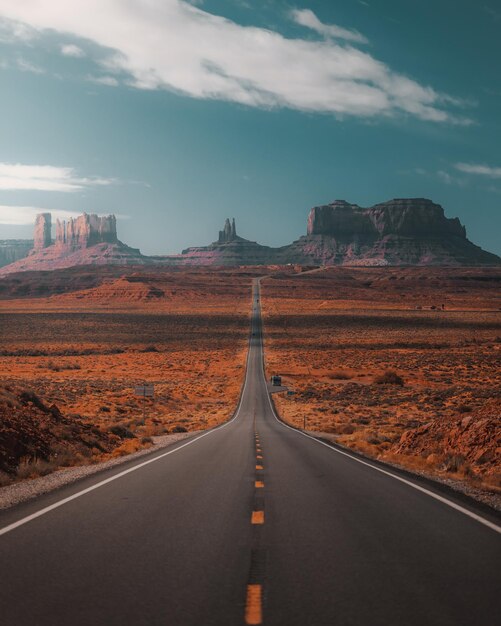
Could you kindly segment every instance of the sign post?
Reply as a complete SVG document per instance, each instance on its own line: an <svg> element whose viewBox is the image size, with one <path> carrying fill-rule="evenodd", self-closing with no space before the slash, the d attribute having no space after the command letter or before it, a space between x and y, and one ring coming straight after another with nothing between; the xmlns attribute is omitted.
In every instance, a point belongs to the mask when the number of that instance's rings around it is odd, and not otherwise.
<svg viewBox="0 0 501 626"><path fill-rule="evenodd" d="M149 397L154 398L154 384L148 384L144 383L143 385L137 386L134 389L134 393L138 396L143 397L143 421L145 421L146 415L146 398Z"/></svg>

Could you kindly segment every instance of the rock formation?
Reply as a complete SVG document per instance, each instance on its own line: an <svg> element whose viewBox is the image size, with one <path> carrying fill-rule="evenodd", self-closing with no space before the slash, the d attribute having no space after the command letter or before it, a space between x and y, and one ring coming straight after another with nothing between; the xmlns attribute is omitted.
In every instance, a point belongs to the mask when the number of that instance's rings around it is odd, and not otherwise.
<svg viewBox="0 0 501 626"><path fill-rule="evenodd" d="M175 255L162 258L166 261L179 265L215 265L224 266L247 265L265 265L274 263L275 249L245 239L237 235L236 230L235 219L226 218L223 230L219 231L218 240L207 246L193 247L183 250L181 255Z"/></svg>
<svg viewBox="0 0 501 626"><path fill-rule="evenodd" d="M333 203L312 208L308 218L307 235L281 250L282 260L291 259L298 263L308 263L323 265L345 264L356 265L496 265L501 262L500 258L477 247L466 238L466 231L458 218L450 219L445 217L443 208L430 200L419 198L396 199L365 208L338 199Z"/></svg>
<svg viewBox="0 0 501 626"><path fill-rule="evenodd" d="M50 214L39 214L36 222L34 247L27 257L16 261L0 270L0 275L18 271L55 269L77 265L142 265L147 264L232 266L243 265L280 265L291 264L309 266L336 265L391 266L414 265L453 265L460 266L501 265L501 260L497 255L484 251L467 239L465 229L458 219L446 218L442 206L424 198L396 199L366 208L341 200L312 208L308 216L307 234L291 244L280 248L271 248L237 236L235 220L226 219L223 230L219 231L218 240L207 246L187 248L177 255L148 257L118 241L115 216L100 217L94 214L85 214L67 221L57 221L55 243L50 242Z"/></svg>
<svg viewBox="0 0 501 626"><path fill-rule="evenodd" d="M116 228L116 219L114 215L100 217L95 214L86 214L64 221L56 220L56 238L53 244L50 237L51 213L44 213L37 216L35 226L35 236L32 248L28 255L0 269L0 275L22 271L50 270L82 265L144 265L154 262L150 258L143 256L138 249L133 249L118 240Z"/></svg>
<svg viewBox="0 0 501 626"><path fill-rule="evenodd" d="M37 215L35 225L33 248L35 250L40 250L46 248L52 244L51 227L51 213L42 213Z"/></svg>
<svg viewBox="0 0 501 626"><path fill-rule="evenodd" d="M116 219L114 215L100 217L95 214L84 214L75 218L71 218L67 221L58 219L56 223L56 236L55 245L59 247L71 249L86 248L101 243L117 243Z"/></svg>
<svg viewBox="0 0 501 626"><path fill-rule="evenodd" d="M224 227L222 231L219 231L218 243L227 243L233 241L237 239L235 220L233 217L231 224L229 218L226 218Z"/></svg>
<svg viewBox="0 0 501 626"><path fill-rule="evenodd" d="M356 238L376 239L389 235L417 238L427 238L456 236L466 240L466 232L458 218L450 219L445 217L443 208L429 200L418 198L416 199L396 199L376 205L366 209L342 200L337 200L330 204L312 208L308 218L307 235L326 235L341 239L347 239L352 240Z"/></svg>

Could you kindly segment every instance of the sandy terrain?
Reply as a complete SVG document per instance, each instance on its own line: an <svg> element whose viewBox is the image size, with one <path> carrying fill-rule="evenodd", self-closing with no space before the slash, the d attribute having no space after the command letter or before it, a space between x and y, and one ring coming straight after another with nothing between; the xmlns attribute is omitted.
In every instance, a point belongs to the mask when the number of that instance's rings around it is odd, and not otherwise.
<svg viewBox="0 0 501 626"><path fill-rule="evenodd" d="M501 271L497 269L389 269L334 268L300 275L270 277L262 281L266 337L267 374L279 373L295 395L277 394L274 401L282 417L292 424L315 431L333 434L339 443L378 458L437 475L458 478L501 493L501 310Z"/></svg>
<svg viewBox="0 0 501 626"><path fill-rule="evenodd" d="M0 388L0 410L3 414L0 435L0 481L7 484L13 479L45 474L61 466L94 462L129 453L151 445L152 436L209 428L228 419L236 406L243 378L247 343L252 276L245 272L206 271L144 273L108 278L90 288L39 298L22 299L9 297L0 302L0 366L2 373ZM144 382L155 384L155 400L140 398L134 394L134 387ZM58 285L58 274L54 273L52 284Z"/></svg>

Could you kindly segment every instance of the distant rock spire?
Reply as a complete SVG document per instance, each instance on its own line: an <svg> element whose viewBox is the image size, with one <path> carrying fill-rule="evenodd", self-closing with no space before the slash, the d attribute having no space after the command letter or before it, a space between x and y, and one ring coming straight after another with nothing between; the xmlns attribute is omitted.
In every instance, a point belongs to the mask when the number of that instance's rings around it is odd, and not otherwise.
<svg viewBox="0 0 501 626"><path fill-rule="evenodd" d="M235 219L233 218L231 222L229 218L226 218L223 230L219 232L219 236L218 243L224 243L231 242L237 238L236 232Z"/></svg>
<svg viewBox="0 0 501 626"><path fill-rule="evenodd" d="M52 242L51 235L51 213L41 213L36 216L34 236L34 249L37 250L43 249L50 246Z"/></svg>

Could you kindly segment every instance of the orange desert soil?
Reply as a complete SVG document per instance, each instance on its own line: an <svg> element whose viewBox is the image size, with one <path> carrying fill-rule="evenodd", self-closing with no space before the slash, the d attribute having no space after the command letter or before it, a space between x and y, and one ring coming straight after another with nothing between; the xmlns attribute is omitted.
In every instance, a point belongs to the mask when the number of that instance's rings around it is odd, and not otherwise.
<svg viewBox="0 0 501 626"><path fill-rule="evenodd" d="M0 484L7 484L14 479L47 473L60 466L94 462L149 446L153 435L206 429L227 420L235 409L243 380L249 323L251 281L257 271L166 271L128 271L120 267L121 276L114 276L112 269L81 268L77 271L41 272L39 284L44 284L45 297L16 298L11 288L22 289L23 274L16 276L0 303L0 372ZM144 382L155 383L155 400L134 396L133 387ZM24 284L29 295L36 291L37 274L31 272ZM91 287L78 289L90 281Z"/></svg>
<svg viewBox="0 0 501 626"><path fill-rule="evenodd" d="M479 487L501 493L501 270L497 268L355 268L340 267L293 275L276 274L262 281L267 374L282 374L283 381L295 394L274 394L276 407L284 420L296 426L316 431L364 454L437 476L462 480Z"/></svg>

